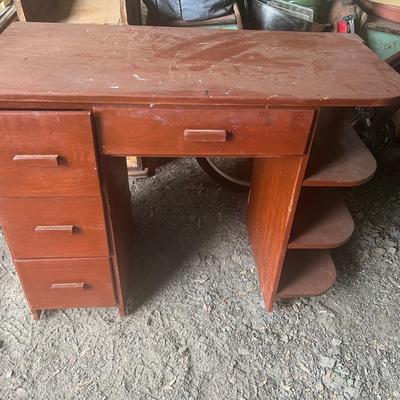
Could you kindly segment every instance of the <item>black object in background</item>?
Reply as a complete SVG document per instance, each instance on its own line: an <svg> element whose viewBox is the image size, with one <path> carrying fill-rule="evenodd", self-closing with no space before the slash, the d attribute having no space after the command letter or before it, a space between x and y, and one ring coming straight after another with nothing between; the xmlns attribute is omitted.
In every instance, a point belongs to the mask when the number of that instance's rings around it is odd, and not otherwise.
<svg viewBox="0 0 400 400"><path fill-rule="evenodd" d="M143 0L149 10L149 15L154 19L163 22L174 20L197 21L220 17L230 14L232 12L234 0Z"/></svg>

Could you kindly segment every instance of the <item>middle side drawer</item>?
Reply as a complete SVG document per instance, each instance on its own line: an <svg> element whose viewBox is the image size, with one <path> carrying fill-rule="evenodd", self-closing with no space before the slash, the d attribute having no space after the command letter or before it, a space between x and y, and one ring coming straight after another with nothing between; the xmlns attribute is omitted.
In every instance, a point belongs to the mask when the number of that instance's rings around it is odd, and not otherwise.
<svg viewBox="0 0 400 400"><path fill-rule="evenodd" d="M16 198L12 199L0 198L0 221L13 255L14 259L37 258L77 257L98 257L103 256L108 257L109 253L103 209L101 199L96 197L87 198Z"/></svg>

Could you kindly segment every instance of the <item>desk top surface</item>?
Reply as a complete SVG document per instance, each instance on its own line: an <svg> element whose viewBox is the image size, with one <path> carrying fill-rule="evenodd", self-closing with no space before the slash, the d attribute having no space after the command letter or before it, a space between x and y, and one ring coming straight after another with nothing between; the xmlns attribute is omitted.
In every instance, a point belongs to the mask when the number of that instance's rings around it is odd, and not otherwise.
<svg viewBox="0 0 400 400"><path fill-rule="evenodd" d="M2 79L0 86L0 101L11 103L29 102L96 103L118 104L137 103L195 104L199 103L286 106L343 106L392 104L400 99L400 76L382 61L356 37L345 34L215 30L188 28L166 28L36 23L13 23L0 37Z"/></svg>

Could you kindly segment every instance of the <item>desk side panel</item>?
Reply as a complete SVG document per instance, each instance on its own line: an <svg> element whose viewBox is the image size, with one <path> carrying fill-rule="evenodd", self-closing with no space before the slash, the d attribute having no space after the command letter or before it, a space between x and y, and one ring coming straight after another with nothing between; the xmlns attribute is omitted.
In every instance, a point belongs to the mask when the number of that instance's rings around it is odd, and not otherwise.
<svg viewBox="0 0 400 400"><path fill-rule="evenodd" d="M265 158L255 160L253 168L252 184L249 196L247 215L247 224L258 272L260 284L267 310L272 311L280 278L282 267L284 260L290 231L297 203L306 161L306 156Z"/></svg>
<svg viewBox="0 0 400 400"><path fill-rule="evenodd" d="M118 302L119 311L121 315L125 315L126 311L126 303L129 287L129 280L131 268L133 241L133 226L127 170L126 159L121 157L114 157L100 156L100 164L102 180L102 187L105 203L106 213L106 217L109 227L109 236L115 284Z"/></svg>

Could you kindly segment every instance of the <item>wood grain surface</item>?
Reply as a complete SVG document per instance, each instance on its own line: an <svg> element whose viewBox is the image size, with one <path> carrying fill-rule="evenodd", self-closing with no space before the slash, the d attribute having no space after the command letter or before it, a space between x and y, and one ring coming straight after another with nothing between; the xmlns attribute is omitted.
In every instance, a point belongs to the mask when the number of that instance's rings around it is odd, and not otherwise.
<svg viewBox="0 0 400 400"><path fill-rule="evenodd" d="M330 187L352 187L361 185L369 180L375 173L377 166L376 160L349 122L346 121L344 113L342 109L323 109L321 112L317 130L311 152L303 186Z"/></svg>
<svg viewBox="0 0 400 400"><path fill-rule="evenodd" d="M330 33L315 33L213 30L189 28L176 28L27 23L13 23L0 38L0 46L6 57L0 57L0 70L8 71L8 78L0 85L0 100L21 108L21 102L144 103L175 103L250 104L288 106L326 106L387 105L398 101L400 96L400 77L355 36Z"/></svg>
<svg viewBox="0 0 400 400"><path fill-rule="evenodd" d="M291 227L302 182L304 171L305 156L293 156L289 157L276 157L254 160L252 182L249 197L247 213L247 225L258 272L260 284L266 307L270 311L272 311L281 274Z"/></svg>
<svg viewBox="0 0 400 400"><path fill-rule="evenodd" d="M101 156L100 161L102 176L102 183L109 237L114 280L119 311L120 315L125 315L126 311L126 305L132 266L134 262L133 251L133 225L129 186L128 182L126 158L122 157L111 157Z"/></svg>
<svg viewBox="0 0 400 400"><path fill-rule="evenodd" d="M336 269L328 250L289 250L286 255L284 265L277 295L278 298L292 298L316 296L323 294L332 287L336 280Z"/></svg>
<svg viewBox="0 0 400 400"><path fill-rule="evenodd" d="M32 196L38 197L49 196L98 196L100 192L90 114L89 112L47 111L0 111L0 197L9 197Z"/></svg>
<svg viewBox="0 0 400 400"><path fill-rule="evenodd" d="M288 247L292 249L327 249L339 247L345 243L351 236L354 230L354 222L346 206L334 188L303 188L299 199Z"/></svg>
<svg viewBox="0 0 400 400"><path fill-rule="evenodd" d="M1 223L14 258L44 258L67 257L96 257L109 255L103 208L101 198L75 198L66 197L62 198L0 198L0 209Z"/></svg>
<svg viewBox="0 0 400 400"><path fill-rule="evenodd" d="M112 155L200 156L205 155L228 156L246 156L303 154L309 139L309 130L314 118L314 112L310 110L287 110L252 108L202 108L197 107L187 108L151 108L143 107L121 108L95 108L96 126L102 153ZM219 129L227 132L226 141L213 143L188 141L185 132L189 129Z"/></svg>
<svg viewBox="0 0 400 400"><path fill-rule="evenodd" d="M71 259L58 259L16 260L15 264L23 288L29 304L32 310L64 308L91 307L108 307L115 306L114 291L109 258L73 258Z"/></svg>

